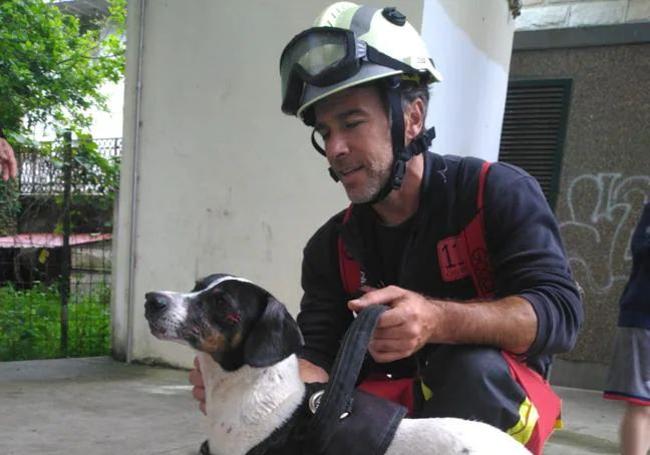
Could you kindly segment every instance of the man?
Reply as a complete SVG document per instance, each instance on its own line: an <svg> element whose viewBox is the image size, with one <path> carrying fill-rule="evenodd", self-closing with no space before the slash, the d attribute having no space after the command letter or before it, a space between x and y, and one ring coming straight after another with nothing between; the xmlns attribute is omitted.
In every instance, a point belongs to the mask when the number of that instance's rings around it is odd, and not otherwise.
<svg viewBox="0 0 650 455"><path fill-rule="evenodd" d="M538 453L551 430L560 404L548 412L537 405L515 377L516 370L543 383L553 354L571 349L583 317L580 300L565 257L556 222L535 180L519 169L498 162L486 172L480 160L438 156L427 150L434 133L423 128L429 96L428 84L442 80L417 32L395 8L378 9L341 1L325 9L313 27L299 34L286 46L280 61L284 113L298 116L313 129L312 143L330 163L330 175L342 184L352 205L322 226L305 246L302 279L304 293L298 320L306 342L299 362L305 382L325 382L342 336L357 312L368 305L385 304L391 308L381 316L368 349L371 356L364 370L364 378L414 378L411 402L416 417L451 416L485 421L505 430ZM478 260L478 265L491 263L491 276L466 263L472 258L460 252L467 250L468 226L483 226L489 259ZM201 401L200 375L195 369L189 380L196 386L193 394ZM349 287L350 269L357 267L357 281Z"/></svg>
<svg viewBox="0 0 650 455"><path fill-rule="evenodd" d="M15 178L17 174L17 163L13 149L6 139L1 127L0 128L0 172L4 181L6 181L10 178Z"/></svg>

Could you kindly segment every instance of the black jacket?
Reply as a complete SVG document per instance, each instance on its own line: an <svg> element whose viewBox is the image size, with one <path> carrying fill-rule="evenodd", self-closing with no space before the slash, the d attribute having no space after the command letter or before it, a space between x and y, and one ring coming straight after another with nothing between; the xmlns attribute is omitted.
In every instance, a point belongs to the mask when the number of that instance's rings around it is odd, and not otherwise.
<svg viewBox="0 0 650 455"><path fill-rule="evenodd" d="M504 163L493 163L488 174L485 189L485 205L486 241L495 277L496 298L517 295L529 301L537 314L538 326L536 339L526 354L527 363L543 374L547 373L552 354L567 351L573 347L583 316L580 298L567 261L556 221L536 180L522 170ZM376 217L370 206L354 206L350 220L342 227L343 212L334 216L317 231L305 247L302 270L303 295L298 321L306 342L300 356L328 370L338 349L340 341L352 318L346 302L350 299L342 287L338 260L337 239L342 234L348 252L359 262L368 284L378 286L380 274L372 233ZM476 293L470 277L450 282L443 281L438 260L437 247L439 241L460 232L476 213L476 197L480 159L440 155L425 153L425 167L419 206L403 256L398 281L399 286L431 297L464 300L476 298Z"/></svg>

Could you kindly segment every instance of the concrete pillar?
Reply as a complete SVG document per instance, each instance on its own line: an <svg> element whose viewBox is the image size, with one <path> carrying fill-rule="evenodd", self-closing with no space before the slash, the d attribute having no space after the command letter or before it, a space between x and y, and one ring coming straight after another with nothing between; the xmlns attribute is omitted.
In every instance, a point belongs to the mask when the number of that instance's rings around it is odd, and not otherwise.
<svg viewBox="0 0 650 455"><path fill-rule="evenodd" d="M437 135L433 149L436 153L479 157L492 161L497 161L505 101L514 28L514 21L506 0L426 0L424 5L422 33L437 67L442 73L444 81L434 86L427 123L436 127Z"/></svg>

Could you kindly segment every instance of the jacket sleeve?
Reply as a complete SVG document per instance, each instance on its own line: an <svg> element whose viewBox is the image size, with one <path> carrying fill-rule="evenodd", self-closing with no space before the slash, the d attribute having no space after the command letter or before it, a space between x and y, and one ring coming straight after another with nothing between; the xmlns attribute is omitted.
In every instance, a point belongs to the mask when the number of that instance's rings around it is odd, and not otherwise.
<svg viewBox="0 0 650 455"><path fill-rule="evenodd" d="M583 309L576 283L573 278L562 242L556 220L536 180L520 169L501 163L495 163L491 168L487 180L485 206L486 240L495 274L497 296L518 295L530 302L537 316L538 324L536 338L525 356L551 355L572 349L583 320Z"/></svg>
<svg viewBox="0 0 650 455"><path fill-rule="evenodd" d="M352 313L347 307L348 298L342 287L338 266L337 244L338 232L335 228L334 222L331 220L310 239L303 252L302 275L301 282L304 292L297 320L305 341L304 345L299 353L299 357L309 361L329 371L336 355L342 338L353 317Z"/></svg>

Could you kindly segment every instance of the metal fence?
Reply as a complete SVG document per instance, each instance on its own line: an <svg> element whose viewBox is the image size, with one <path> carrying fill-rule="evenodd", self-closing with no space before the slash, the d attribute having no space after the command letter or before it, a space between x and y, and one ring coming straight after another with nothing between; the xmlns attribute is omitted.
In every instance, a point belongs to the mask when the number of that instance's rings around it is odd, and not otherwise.
<svg viewBox="0 0 650 455"><path fill-rule="evenodd" d="M17 158L19 163L18 178L19 192L22 194L43 194L62 193L64 180L62 174L63 170L61 165L35 150L23 149L17 149ZM122 147L122 138L99 138L93 140L97 145L98 152L107 159L115 159L121 157ZM82 187L75 186L75 190L86 193L91 193L96 189L89 185L85 185ZM75 148L77 144L72 140L72 147Z"/></svg>
<svg viewBox="0 0 650 455"><path fill-rule="evenodd" d="M74 230L79 222L71 217L85 211L74 205L72 194L85 193L92 207L93 189L74 184L74 163L71 157L75 144L68 139L63 163L55 163L35 152L18 152L20 175L19 190L22 209L11 227L0 226L0 255L0 361L46 358L106 355L110 352L110 311L111 235L104 226L94 220L87 220L82 233ZM121 150L121 138L95 139L102 156L119 157ZM47 226L44 233L40 226Z"/></svg>
<svg viewBox="0 0 650 455"><path fill-rule="evenodd" d="M73 234L70 248L71 264L65 319L62 313L62 276L65 251L62 244L62 234L51 234L46 238L32 234L28 242L24 234L10 237L15 241L14 247L0 247L0 361L29 359L107 355L110 351L110 295L111 247L110 234L93 240L84 239L85 243L78 243ZM5 240L9 237L0 238L0 244Z"/></svg>

